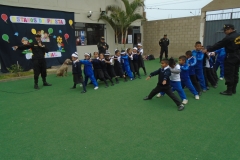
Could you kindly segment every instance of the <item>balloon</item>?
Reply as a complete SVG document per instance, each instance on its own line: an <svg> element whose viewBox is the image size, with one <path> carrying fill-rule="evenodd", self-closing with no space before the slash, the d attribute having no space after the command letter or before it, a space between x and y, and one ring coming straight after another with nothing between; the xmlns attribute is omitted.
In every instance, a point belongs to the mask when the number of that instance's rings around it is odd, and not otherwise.
<svg viewBox="0 0 240 160"><path fill-rule="evenodd" d="M3 20L7 23L8 16L6 14L2 14L1 16L2 20Z"/></svg>
<svg viewBox="0 0 240 160"><path fill-rule="evenodd" d="M49 34L52 34L53 33L53 29L51 28L49 28L48 31Z"/></svg>
<svg viewBox="0 0 240 160"><path fill-rule="evenodd" d="M29 39L29 43L32 43L34 41L31 39Z"/></svg>
<svg viewBox="0 0 240 160"><path fill-rule="evenodd" d="M32 34L36 35L34 34L36 34L36 30L34 28L32 29L31 30Z"/></svg>
<svg viewBox="0 0 240 160"><path fill-rule="evenodd" d="M67 32L64 36L66 40L69 38L69 34L68 36Z"/></svg>
<svg viewBox="0 0 240 160"><path fill-rule="evenodd" d="M70 19L69 22L70 26L72 26L73 22L74 21Z"/></svg>
<svg viewBox="0 0 240 160"><path fill-rule="evenodd" d="M3 34L2 37L3 40L9 43L9 36L7 34Z"/></svg>
<svg viewBox="0 0 240 160"><path fill-rule="evenodd" d="M19 35L18 32L14 32L16 33L13 35L18 36Z"/></svg>
<svg viewBox="0 0 240 160"><path fill-rule="evenodd" d="M59 29L59 33L62 33L61 29L60 31Z"/></svg>
<svg viewBox="0 0 240 160"><path fill-rule="evenodd" d="M52 37L56 39L56 36L55 35Z"/></svg>

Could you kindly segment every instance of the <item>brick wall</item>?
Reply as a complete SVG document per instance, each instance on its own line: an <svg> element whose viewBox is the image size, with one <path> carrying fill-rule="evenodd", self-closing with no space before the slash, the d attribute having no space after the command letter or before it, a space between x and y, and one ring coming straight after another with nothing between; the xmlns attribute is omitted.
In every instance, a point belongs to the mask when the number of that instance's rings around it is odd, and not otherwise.
<svg viewBox="0 0 240 160"><path fill-rule="evenodd" d="M169 56L176 57L177 57L184 54L187 50L190 50L194 48L195 41L199 41L200 37L200 16L193 16L195 17L190 17L171 19L161 20L151 21L147 21L143 22L143 43L144 53L145 55L152 54L156 57L159 57L160 49L160 47L158 43L161 38L162 38L164 34L167 34L170 41L169 50Z"/></svg>

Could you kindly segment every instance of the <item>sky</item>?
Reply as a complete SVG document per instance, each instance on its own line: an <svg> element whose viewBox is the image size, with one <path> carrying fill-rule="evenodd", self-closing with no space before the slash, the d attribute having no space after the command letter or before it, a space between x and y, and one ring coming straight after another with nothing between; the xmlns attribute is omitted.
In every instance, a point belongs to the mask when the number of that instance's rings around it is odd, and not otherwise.
<svg viewBox="0 0 240 160"><path fill-rule="evenodd" d="M203 7L212 1L213 0L145 0L145 10L147 17L147 21L162 19L176 18L181 17L187 17L201 14L201 8ZM225 12L223 13L234 11L240 11L240 9L231 10L233 9L229 10L219 11L209 12L207 13L209 14L220 13Z"/></svg>

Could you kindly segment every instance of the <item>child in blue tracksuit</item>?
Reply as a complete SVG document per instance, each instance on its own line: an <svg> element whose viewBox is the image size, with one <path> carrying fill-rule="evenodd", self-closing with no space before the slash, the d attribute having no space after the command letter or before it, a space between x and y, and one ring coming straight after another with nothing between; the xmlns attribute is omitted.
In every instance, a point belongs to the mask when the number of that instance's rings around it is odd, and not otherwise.
<svg viewBox="0 0 240 160"><path fill-rule="evenodd" d="M98 84L94 76L94 73L92 68L92 64L90 58L90 54L88 53L86 53L84 54L85 58L84 60L80 60L80 63L83 64L84 64L84 68L85 80L85 86L87 86L88 79L90 78L90 79L94 86L94 89L97 90L98 88Z"/></svg>
<svg viewBox="0 0 240 160"><path fill-rule="evenodd" d="M217 57L214 68L215 68L216 72L218 69L220 65L220 78L218 79L223 80L224 76L224 60L226 56L226 53L225 48L221 48L221 49L214 51L216 57L217 54Z"/></svg>
<svg viewBox="0 0 240 160"><path fill-rule="evenodd" d="M172 88L173 91L177 91L179 95L182 100L182 104L187 104L188 101L185 93L183 89L181 84L180 73L181 72L180 65L175 63L174 59L172 58L169 59L169 64L171 72L171 76L169 77L170 79L170 84ZM165 93L164 92L160 92L157 96L158 97L164 96Z"/></svg>
<svg viewBox="0 0 240 160"><path fill-rule="evenodd" d="M130 79L131 80L133 80L133 75L131 70L130 67L128 55L127 56L125 52L122 52L121 55L121 60L124 71L125 71Z"/></svg>
<svg viewBox="0 0 240 160"><path fill-rule="evenodd" d="M185 85L195 97L195 99L199 100L197 99L199 99L199 94L194 87L190 79L189 74L189 65L185 62L187 61L187 57L185 56L180 56L179 59L179 63L181 67L181 71L180 74L182 86L184 89Z"/></svg>
<svg viewBox="0 0 240 160"><path fill-rule="evenodd" d="M201 50L202 48L201 41L200 43L199 41L195 43L195 49L197 49L192 51L192 56L196 58L197 62L195 66L195 73L202 89L203 89L203 92L206 92L207 88L206 87L205 80L203 72L203 62L204 54Z"/></svg>
<svg viewBox="0 0 240 160"><path fill-rule="evenodd" d="M189 76L192 83L194 87L197 91L199 94L200 95L202 94L202 90L196 76L195 71L195 66L197 62L196 58L192 56L192 51L187 51L185 54L187 58L187 62L186 63L188 64L189 68Z"/></svg>

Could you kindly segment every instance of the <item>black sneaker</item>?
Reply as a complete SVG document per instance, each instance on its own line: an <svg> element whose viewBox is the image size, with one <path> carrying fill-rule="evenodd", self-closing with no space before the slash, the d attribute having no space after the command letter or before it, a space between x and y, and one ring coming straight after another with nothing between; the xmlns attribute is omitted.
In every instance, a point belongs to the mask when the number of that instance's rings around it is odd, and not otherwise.
<svg viewBox="0 0 240 160"><path fill-rule="evenodd" d="M34 89L39 89L39 88L38 84L35 84L34 87Z"/></svg>
<svg viewBox="0 0 240 160"><path fill-rule="evenodd" d="M199 96L203 95L202 94L202 90L200 93L199 91Z"/></svg>
<svg viewBox="0 0 240 160"><path fill-rule="evenodd" d="M114 83L112 83L111 86L114 86Z"/></svg>
<svg viewBox="0 0 240 160"><path fill-rule="evenodd" d="M119 81L116 81L116 84L119 84Z"/></svg>
<svg viewBox="0 0 240 160"><path fill-rule="evenodd" d="M76 89L76 87L72 87L69 89Z"/></svg>
<svg viewBox="0 0 240 160"><path fill-rule="evenodd" d="M224 91L219 93L222 95L232 96L232 92Z"/></svg>
<svg viewBox="0 0 240 160"><path fill-rule="evenodd" d="M106 85L105 88L108 88L110 86Z"/></svg>
<svg viewBox="0 0 240 160"><path fill-rule="evenodd" d="M150 97L149 99L147 95L143 100L151 100Z"/></svg>
<svg viewBox="0 0 240 160"><path fill-rule="evenodd" d="M85 93L87 92L83 90L82 92L81 90L81 93Z"/></svg>
<svg viewBox="0 0 240 160"><path fill-rule="evenodd" d="M141 79L140 75L138 78Z"/></svg>
<svg viewBox="0 0 240 160"><path fill-rule="evenodd" d="M182 104L178 106L178 111L181 111L185 108L183 104Z"/></svg>

